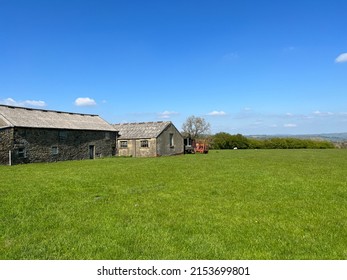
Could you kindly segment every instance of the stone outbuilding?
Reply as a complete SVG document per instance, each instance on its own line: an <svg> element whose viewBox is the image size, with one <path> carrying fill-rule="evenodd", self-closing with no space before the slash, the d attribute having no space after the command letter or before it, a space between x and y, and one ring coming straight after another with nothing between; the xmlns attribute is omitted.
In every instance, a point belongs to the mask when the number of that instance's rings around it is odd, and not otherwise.
<svg viewBox="0 0 347 280"><path fill-rule="evenodd" d="M10 165L15 164L37 162L51 162L67 160L93 159L97 157L108 157L116 154L116 146L117 132L115 128L97 115L72 113L58 111L35 109L11 106L0 105L0 164Z"/></svg>
<svg viewBox="0 0 347 280"><path fill-rule="evenodd" d="M119 136L117 140L117 154L120 156L145 157L151 157L184 154L184 142L181 134L173 124L171 121L164 122L160 121L161 122L150 122L132 123L116 124L112 126L119 132Z"/></svg>

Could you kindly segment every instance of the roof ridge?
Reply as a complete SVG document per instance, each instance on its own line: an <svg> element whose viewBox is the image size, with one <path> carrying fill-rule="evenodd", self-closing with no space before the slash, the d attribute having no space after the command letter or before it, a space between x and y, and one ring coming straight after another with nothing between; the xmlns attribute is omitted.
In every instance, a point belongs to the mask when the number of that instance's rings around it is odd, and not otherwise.
<svg viewBox="0 0 347 280"><path fill-rule="evenodd" d="M167 123L171 123L171 121L150 121L148 122L133 122L127 123L129 122L121 123L115 123L112 125L129 125L144 124L158 124L163 123L163 124Z"/></svg>
<svg viewBox="0 0 347 280"><path fill-rule="evenodd" d="M10 105L0 104L0 107L5 107L15 109L19 109L33 111L51 112L56 113L61 113L68 114L79 115L86 116L84 115L91 116L99 116L96 114L78 113L65 111L54 110L46 109L33 108L20 106L16 106Z"/></svg>

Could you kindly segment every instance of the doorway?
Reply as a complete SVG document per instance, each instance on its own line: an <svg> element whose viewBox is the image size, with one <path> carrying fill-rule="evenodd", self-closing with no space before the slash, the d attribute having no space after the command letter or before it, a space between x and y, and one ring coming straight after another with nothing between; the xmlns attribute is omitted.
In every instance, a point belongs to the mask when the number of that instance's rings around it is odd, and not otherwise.
<svg viewBox="0 0 347 280"><path fill-rule="evenodd" d="M95 146L94 145L90 145L89 148L89 157L90 159L94 159L95 157Z"/></svg>

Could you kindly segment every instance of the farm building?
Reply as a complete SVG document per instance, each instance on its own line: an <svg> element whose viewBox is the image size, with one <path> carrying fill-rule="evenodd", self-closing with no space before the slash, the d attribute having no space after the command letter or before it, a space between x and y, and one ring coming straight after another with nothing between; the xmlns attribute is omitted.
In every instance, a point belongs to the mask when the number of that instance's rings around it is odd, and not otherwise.
<svg viewBox="0 0 347 280"><path fill-rule="evenodd" d="M167 122L150 122L134 123L116 124L112 126L119 132L119 136L117 140L117 152L119 156L148 157L163 156L170 155L183 154L184 148L183 137L173 124L169 121Z"/></svg>
<svg viewBox="0 0 347 280"><path fill-rule="evenodd" d="M116 151L116 144L117 132L114 127L109 124L97 115L71 113L65 112L46 110L33 109L20 107L0 105L0 164L15 164L37 162L50 162L66 160L92 159L96 157L103 157L115 155Z"/></svg>

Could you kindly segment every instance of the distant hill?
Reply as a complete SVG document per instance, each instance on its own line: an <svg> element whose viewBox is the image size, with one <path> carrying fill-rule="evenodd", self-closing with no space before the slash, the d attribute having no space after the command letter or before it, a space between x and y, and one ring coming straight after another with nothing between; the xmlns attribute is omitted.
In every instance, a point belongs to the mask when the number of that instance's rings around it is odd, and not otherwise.
<svg viewBox="0 0 347 280"><path fill-rule="evenodd" d="M347 140L347 132L345 133L337 133L317 134L309 134L289 135L250 135L246 137L260 139L279 138L290 138L309 139L314 139L325 140L333 142L346 142Z"/></svg>

